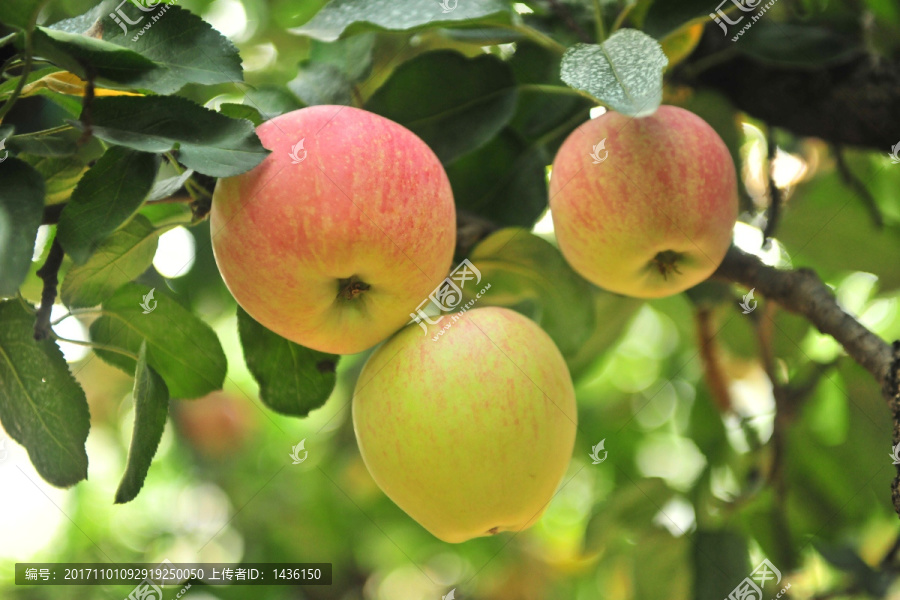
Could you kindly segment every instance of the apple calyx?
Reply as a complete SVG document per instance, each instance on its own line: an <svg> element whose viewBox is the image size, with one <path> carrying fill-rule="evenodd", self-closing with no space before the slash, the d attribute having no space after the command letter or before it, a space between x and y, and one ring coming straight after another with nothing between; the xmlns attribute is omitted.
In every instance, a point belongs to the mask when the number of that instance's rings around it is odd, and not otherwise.
<svg viewBox="0 0 900 600"><path fill-rule="evenodd" d="M338 284L338 297L348 300L353 300L371 287L371 286L360 279L355 275L351 276L351 277L343 279L339 279Z"/></svg>
<svg viewBox="0 0 900 600"><path fill-rule="evenodd" d="M667 279L669 274L674 273L681 274L677 265L683 255L671 250L666 250L656 254L656 255L649 263L657 268L664 279Z"/></svg>

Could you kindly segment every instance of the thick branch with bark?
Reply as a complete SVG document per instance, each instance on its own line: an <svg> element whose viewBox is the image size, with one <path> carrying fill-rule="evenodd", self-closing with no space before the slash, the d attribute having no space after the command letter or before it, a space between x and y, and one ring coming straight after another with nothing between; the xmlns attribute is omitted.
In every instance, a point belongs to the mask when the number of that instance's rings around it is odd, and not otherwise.
<svg viewBox="0 0 900 600"><path fill-rule="evenodd" d="M732 246L714 276L717 278L735 282L756 290L788 310L806 317L820 332L830 335L841 344L850 356L873 375L880 385L884 386L890 373L893 359L891 346L866 328L841 308L831 290L813 271L808 269L782 270L765 265L755 256Z"/></svg>
<svg viewBox="0 0 900 600"><path fill-rule="evenodd" d="M808 269L782 270L765 265L756 257L732 246L714 276L755 289L769 299L773 300L789 311L802 315L823 333L830 335L843 346L846 352L859 364L871 373L879 384L893 416L893 444L900 444L900 340L890 345L866 328L841 308L832 292L813 271ZM900 466L897 466L897 475L892 483L892 501L896 512L900 516Z"/></svg>

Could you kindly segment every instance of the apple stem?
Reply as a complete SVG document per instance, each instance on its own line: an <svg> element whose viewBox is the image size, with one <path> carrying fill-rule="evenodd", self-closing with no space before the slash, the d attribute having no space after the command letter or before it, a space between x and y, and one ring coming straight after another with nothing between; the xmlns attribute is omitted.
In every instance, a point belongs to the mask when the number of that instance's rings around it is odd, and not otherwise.
<svg viewBox="0 0 900 600"><path fill-rule="evenodd" d="M352 300L371 287L371 286L361 280L356 276L354 275L349 278L339 280L339 287L338 296L348 300Z"/></svg>
<svg viewBox="0 0 900 600"><path fill-rule="evenodd" d="M677 264L682 256L681 254L670 250L658 252L651 262L659 271L662 276L666 279L670 273L680 274Z"/></svg>

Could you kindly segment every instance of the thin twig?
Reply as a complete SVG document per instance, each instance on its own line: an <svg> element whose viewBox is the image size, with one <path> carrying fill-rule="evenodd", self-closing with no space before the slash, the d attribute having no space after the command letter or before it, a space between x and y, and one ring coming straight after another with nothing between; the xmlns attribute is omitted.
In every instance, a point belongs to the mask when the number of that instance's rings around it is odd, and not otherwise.
<svg viewBox="0 0 900 600"><path fill-rule="evenodd" d="M861 199L864 206L869 213L874 225L880 230L884 227L883 218L879 208L873 196L868 190L860 178L855 175L846 162L841 145L834 144L834 151L836 166L843 182L854 191L855 194Z"/></svg>
<svg viewBox="0 0 900 600"><path fill-rule="evenodd" d="M720 354L715 338L717 332L714 323L714 315L711 308L701 307L696 310L696 322L699 350L703 365L706 382L713 400L721 413L729 413L732 409L732 402L728 387L727 378L721 365Z"/></svg>
<svg viewBox="0 0 900 600"><path fill-rule="evenodd" d="M39 341L49 338L52 334L50 319L52 308L57 296L58 275L65 253L58 239L55 237L44 265L36 273L43 281L43 287L40 306L37 312L34 328L34 339Z"/></svg>
<svg viewBox="0 0 900 600"><path fill-rule="evenodd" d="M767 127L767 132L766 136L767 146L768 187L769 203L766 226L764 232L764 245L768 244L769 240L773 237L777 227L781 211L782 197L781 193L776 184L774 178L774 164L777 151L777 146L775 142L773 127Z"/></svg>

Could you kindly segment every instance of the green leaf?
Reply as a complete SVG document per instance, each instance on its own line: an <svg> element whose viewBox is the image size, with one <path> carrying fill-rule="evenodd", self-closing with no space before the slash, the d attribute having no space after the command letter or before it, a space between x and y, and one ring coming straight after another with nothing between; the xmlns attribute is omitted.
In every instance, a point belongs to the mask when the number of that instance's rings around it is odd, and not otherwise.
<svg viewBox="0 0 900 600"><path fill-rule="evenodd" d="M10 437L25 447L37 471L47 482L59 487L68 487L87 477L88 460L85 445L90 425L89 409L84 392L71 374L59 348L52 340L35 341L33 337L34 315L19 299L0 302L0 421Z"/></svg>
<svg viewBox="0 0 900 600"><path fill-rule="evenodd" d="M48 0L17 0L0 3L0 23L26 30L33 28L37 17L42 7L48 3Z"/></svg>
<svg viewBox="0 0 900 600"><path fill-rule="evenodd" d="M114 233L100 244L90 258L82 265L75 265L69 269L62 284L60 292L61 299L67 307L73 308L97 306L114 294L118 288L139 276L151 265L156 251L161 230L153 227L145 216L138 214L119 231Z"/></svg>
<svg viewBox="0 0 900 600"><path fill-rule="evenodd" d="M813 266L826 279L833 275L854 271L863 271L878 274L881 288L892 289L900 288L900 263L887 258L895 256L900 243L900 225L888 223L880 230L875 229L869 213L855 191L846 185L835 170L819 174L813 180L798 184L783 213L776 236L787 248L796 266ZM878 189L881 183L896 186L897 179L892 169L879 167L876 161L856 161L849 155L851 168L870 190ZM884 184L886 194L895 193Z"/></svg>
<svg viewBox="0 0 900 600"><path fill-rule="evenodd" d="M509 307L523 313L539 324L551 337L567 360L576 355L595 326L591 286L571 269L557 249L548 242L523 229L507 228L494 233L478 244L470 253L470 261L481 271L482 281L471 290L479 290L487 284L491 286L479 300L476 306L489 305Z"/></svg>
<svg viewBox="0 0 900 600"><path fill-rule="evenodd" d="M333 104L350 105L354 99L354 85L369 72L372 61L372 52L375 41L375 34L365 34L332 43L313 42L310 52L310 60L303 63L296 78L287 84L288 88L303 102L308 105Z"/></svg>
<svg viewBox="0 0 900 600"><path fill-rule="evenodd" d="M647 116L655 112L662 100L662 76L668 61L660 45L651 37L635 29L621 29L601 44L578 44L566 51L562 59L561 79L570 86L586 92L618 112L636 117Z"/></svg>
<svg viewBox="0 0 900 600"><path fill-rule="evenodd" d="M36 235L42 219L45 191L44 181L39 172L25 162L15 158L8 157L0 165L0 249L0 296L10 296L14 295L28 273L31 263Z"/></svg>
<svg viewBox="0 0 900 600"><path fill-rule="evenodd" d="M259 111L264 121L288 112L302 108L304 105L297 100L291 93L280 87L270 86L260 86L259 88L249 89L245 90L245 95L243 103L252 107Z"/></svg>
<svg viewBox="0 0 900 600"><path fill-rule="evenodd" d="M762 22L757 24L743 35L736 49L740 52L760 61L782 66L815 69L821 69L830 64L845 62L859 56L865 51L860 45L830 29L808 25L798 25L787 23L770 23Z"/></svg>
<svg viewBox="0 0 900 600"><path fill-rule="evenodd" d="M129 502L135 498L142 487L163 434L168 414L169 393L164 380L147 364L147 344L142 342L136 367L133 394L135 409L134 426L126 471L116 492L115 503L120 504Z"/></svg>
<svg viewBox="0 0 900 600"><path fill-rule="evenodd" d="M178 175L172 177L160 178L159 175L147 197L147 202L168 198L180 190L188 179L192 176L194 172L191 168Z"/></svg>
<svg viewBox="0 0 900 600"><path fill-rule="evenodd" d="M97 98L93 101L91 112L92 131L94 135L108 142L151 153L163 153L178 148L180 163L201 173L215 177L226 177L241 174L258 165L269 154L260 142L250 121L233 119L198 105L186 99L172 96L149 97L113 97Z"/></svg>
<svg viewBox="0 0 900 600"><path fill-rule="evenodd" d="M238 307L238 325L245 358L248 368L260 386L260 399L271 409L282 414L302 417L323 405L330 396L336 381L335 369L339 356L320 352L301 346L283 338L258 323L243 310Z"/></svg>
<svg viewBox="0 0 900 600"><path fill-rule="evenodd" d="M253 123L257 128L264 120L258 109L249 104L224 103L219 106L219 112L228 117L234 119L245 119Z"/></svg>
<svg viewBox="0 0 900 600"><path fill-rule="evenodd" d="M38 171L44 179L45 185L45 205L59 204L67 200L75 186L87 168L79 157L72 156L62 157L47 157L23 154L17 157L28 163Z"/></svg>
<svg viewBox="0 0 900 600"><path fill-rule="evenodd" d="M40 156L53 157L68 156L76 153L79 149L77 143L82 133L71 126L59 129L43 130L19 135L15 135L5 140L8 148L18 154L25 153Z"/></svg>
<svg viewBox="0 0 900 600"><path fill-rule="evenodd" d="M105 87L117 89L151 88L154 72L159 69L153 61L132 50L98 39L79 34L38 27L34 33L34 46L35 54L66 70L71 72L86 80L94 78Z"/></svg>
<svg viewBox="0 0 900 600"><path fill-rule="evenodd" d="M579 110L584 114L583 122L589 119L589 109L594 105L586 98L528 91L520 91L516 113L510 125L514 129L527 140L534 140L568 122ZM531 42L519 42L515 53L508 62L519 85L564 85L559 76L561 56ZM561 143L564 138L560 135L557 142ZM548 148L552 153L556 148Z"/></svg>
<svg viewBox="0 0 900 600"><path fill-rule="evenodd" d="M141 87L163 94L171 94L189 83L210 85L243 81L243 74L240 56L236 48L229 40L201 18L178 6L158 4L152 12L144 12L133 4L126 3L120 8L137 24L130 27L127 33L107 19L108 26L103 27L103 40L131 49L160 66L148 75ZM142 28L151 24L151 28L138 35Z"/></svg>
<svg viewBox="0 0 900 600"><path fill-rule="evenodd" d="M65 251L77 264L84 264L101 242L135 214L150 191L159 165L159 157L112 146L81 179L74 190L70 201L62 211L59 221L57 235Z"/></svg>
<svg viewBox="0 0 900 600"><path fill-rule="evenodd" d="M452 186L457 208L477 214L500 226L514 226L531 227L547 206L548 199L544 166L551 161L541 147L527 146L512 130L506 129L483 147L456 160L446 168Z"/></svg>
<svg viewBox="0 0 900 600"><path fill-rule="evenodd" d="M510 67L495 56L485 54L471 60L453 51L437 51L421 55L401 65L392 76L370 99L366 105L367 109L404 125L424 140L446 164L463 154L473 151L495 136L511 119L515 110L517 97L516 84Z"/></svg>
<svg viewBox="0 0 900 600"><path fill-rule="evenodd" d="M372 30L406 31L427 27L444 27L463 26L470 27L477 24L509 23L511 14L509 6L500 0L447 0L446 6L453 7L448 10L443 9L440 1L424 2L420 0L331 0L316 16L303 26L288 30L294 33L326 41L333 41L345 34L349 35Z"/></svg>
<svg viewBox="0 0 900 600"><path fill-rule="evenodd" d="M212 328L171 298L146 287L128 283L102 304L102 315L90 325L90 336L94 342L127 350L136 355L146 339L148 364L163 378L173 398L196 398L221 388L227 369L226 357L220 343ZM135 370L135 360L119 353L96 349L97 355L128 373Z"/></svg>
<svg viewBox="0 0 900 600"><path fill-rule="evenodd" d="M719 531L699 530L694 535L693 559L694 575L694 599L699 600L707 600L711 598L727 598L739 583L752 572L746 540L740 535L727 531Z"/></svg>
<svg viewBox="0 0 900 600"><path fill-rule="evenodd" d="M709 15L716 10L716 3L705 0L680 0L677 2L667 1L653 1L646 14L642 29L648 34L659 39L689 23L700 22L707 20L712 21Z"/></svg>

